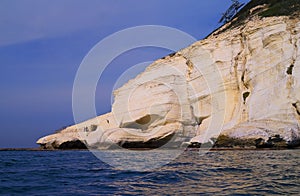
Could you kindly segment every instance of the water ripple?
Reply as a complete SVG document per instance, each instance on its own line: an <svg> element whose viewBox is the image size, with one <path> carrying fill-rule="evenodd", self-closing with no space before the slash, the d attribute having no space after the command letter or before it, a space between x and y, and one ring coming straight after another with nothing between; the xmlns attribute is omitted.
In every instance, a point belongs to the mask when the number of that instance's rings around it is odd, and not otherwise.
<svg viewBox="0 0 300 196"><path fill-rule="evenodd" d="M174 194L235 195L299 195L300 179L300 170L299 166L300 160L300 150L286 150L284 151L222 151L210 152L205 155L200 155L194 151L187 151L175 160L167 165L154 171L141 172L131 171L126 171L115 169L100 161L87 151L74 151L34 152L26 151L0 152L0 194L13 195L87 195L107 195L111 194L122 195L142 195L146 194L159 195L164 194L169 195Z"/></svg>

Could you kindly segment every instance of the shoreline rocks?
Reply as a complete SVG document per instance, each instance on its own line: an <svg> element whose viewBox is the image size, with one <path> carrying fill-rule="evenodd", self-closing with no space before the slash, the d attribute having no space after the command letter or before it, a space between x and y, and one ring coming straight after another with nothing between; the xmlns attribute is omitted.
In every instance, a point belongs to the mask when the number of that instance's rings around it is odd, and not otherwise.
<svg viewBox="0 0 300 196"><path fill-rule="evenodd" d="M242 25L225 31L221 28L205 39L197 42L188 47L154 62L146 70L114 92L115 100L111 112L66 128L57 133L42 138L37 141L43 148L49 149L81 147L85 144L88 148L107 149L120 146L129 148L160 147L165 145L179 148L181 146L197 147L205 145L209 146L213 145L217 148L292 148L300 145L300 49L300 17L279 16L262 18L252 17Z"/></svg>

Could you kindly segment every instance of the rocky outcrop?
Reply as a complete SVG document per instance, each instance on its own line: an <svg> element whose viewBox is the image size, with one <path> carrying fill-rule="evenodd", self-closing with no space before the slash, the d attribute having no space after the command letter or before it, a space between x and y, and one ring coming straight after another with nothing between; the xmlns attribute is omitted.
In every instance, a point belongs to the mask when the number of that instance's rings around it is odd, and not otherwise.
<svg viewBox="0 0 300 196"><path fill-rule="evenodd" d="M257 147L269 147L279 142L281 146L295 146L299 145L300 137L300 56L300 22L299 17L291 18L287 16L261 18L254 14L243 25L228 29L228 23L208 37L184 49L155 62L139 75L114 92L115 101L112 107L112 112L73 126L68 127L58 133L41 138L36 142L45 148L61 148L65 145L69 146L86 144L90 148L133 147L149 147L156 148L166 144L170 147L179 147L182 143L191 142L194 146L212 141L220 135L229 138L247 141ZM222 147L220 139L216 144Z"/></svg>
<svg viewBox="0 0 300 196"><path fill-rule="evenodd" d="M298 90L300 87L299 51L300 23L298 19L288 19L288 17L273 17L264 19L254 18L247 22L245 26L224 32L215 36L215 41L211 42L206 45L202 42L203 47L210 51L221 73L224 83L224 91L226 95L225 114L225 119L222 134L232 138L247 139L256 139L260 138L266 141L272 136L279 135L288 143L299 140L299 120L298 105L300 95ZM199 135L191 140L194 142L201 141L203 134L199 134ZM200 127L200 132L204 132L208 129L204 126ZM210 123L209 118L206 123Z"/></svg>

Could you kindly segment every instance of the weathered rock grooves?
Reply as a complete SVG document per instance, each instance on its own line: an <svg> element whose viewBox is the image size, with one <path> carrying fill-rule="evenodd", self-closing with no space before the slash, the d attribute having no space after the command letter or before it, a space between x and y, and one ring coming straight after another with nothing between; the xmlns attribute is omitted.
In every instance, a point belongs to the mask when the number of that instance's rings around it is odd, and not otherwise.
<svg viewBox="0 0 300 196"><path fill-rule="evenodd" d="M188 47L154 62L146 70L114 92L115 100L111 112L79 124L68 127L57 133L41 138L36 142L44 148L67 148L78 147L83 148L82 143L91 148L110 148L116 146L131 148L156 148L168 142L171 147L178 147L187 143L192 147L198 147L208 142L215 141L215 147L235 147L234 143L240 147L274 147L278 148L295 147L300 144L300 63L299 59L300 21L299 17L280 16L263 18L257 17L257 11L255 11L256 16L250 17L243 25L230 29L226 29L230 23L224 26L205 39L197 42ZM221 135L220 139L216 139Z"/></svg>

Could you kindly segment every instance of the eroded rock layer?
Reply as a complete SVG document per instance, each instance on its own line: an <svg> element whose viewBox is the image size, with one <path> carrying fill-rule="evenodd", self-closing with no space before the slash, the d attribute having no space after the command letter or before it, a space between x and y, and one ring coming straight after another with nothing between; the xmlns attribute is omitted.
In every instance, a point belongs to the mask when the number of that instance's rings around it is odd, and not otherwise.
<svg viewBox="0 0 300 196"><path fill-rule="evenodd" d="M115 101L112 108L112 112L73 126L68 127L60 132L39 139L37 143L46 148L60 148L64 145L82 147L82 143L92 148L108 148L114 146L131 147L152 147L156 148L167 144L171 147L178 147L186 142L201 143L213 142L220 135L236 139L256 141L256 146L264 146L274 138L290 145L298 145L300 137L300 63L299 59L300 51L300 21L298 17L291 18L286 16L262 18L253 16L245 24L223 32L225 26L204 40L199 41L184 49L155 62L139 75L115 91Z"/></svg>

